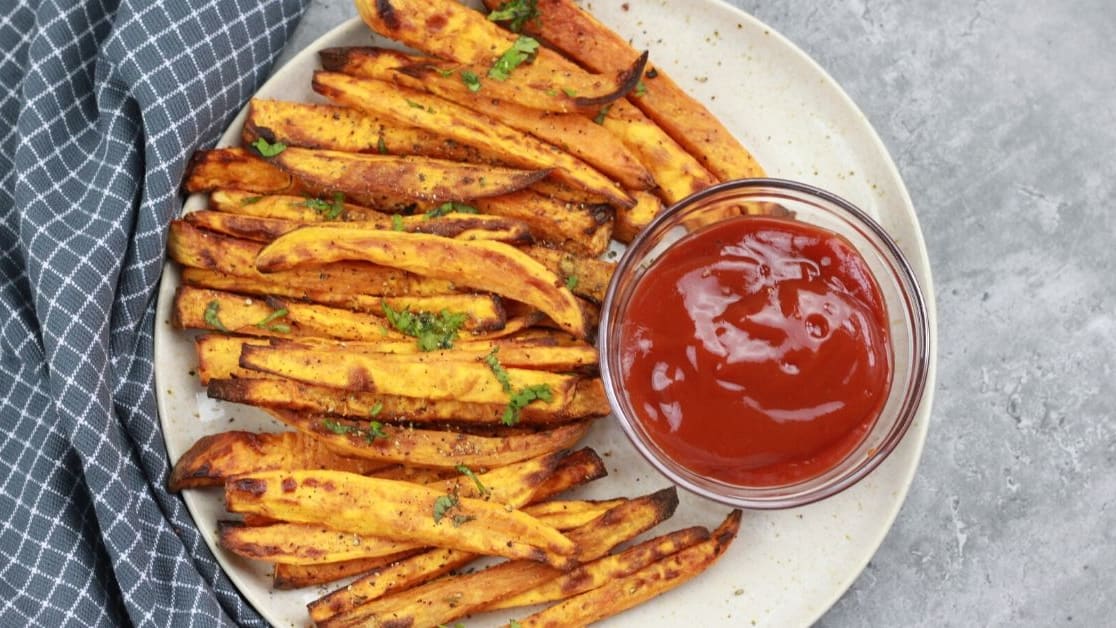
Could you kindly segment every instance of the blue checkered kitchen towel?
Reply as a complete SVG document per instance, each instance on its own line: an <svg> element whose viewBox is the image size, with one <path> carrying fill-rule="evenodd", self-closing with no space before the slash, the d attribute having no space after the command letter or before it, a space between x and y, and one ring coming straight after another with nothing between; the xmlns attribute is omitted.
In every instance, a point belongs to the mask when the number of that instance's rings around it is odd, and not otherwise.
<svg viewBox="0 0 1116 628"><path fill-rule="evenodd" d="M170 626L264 624L219 570L179 498L164 491L168 467L154 399L152 332L156 289L161 270L167 225L180 209L178 187L187 158L197 147L210 145L266 76L305 7L305 0L0 0L0 626L121 625Z"/></svg>

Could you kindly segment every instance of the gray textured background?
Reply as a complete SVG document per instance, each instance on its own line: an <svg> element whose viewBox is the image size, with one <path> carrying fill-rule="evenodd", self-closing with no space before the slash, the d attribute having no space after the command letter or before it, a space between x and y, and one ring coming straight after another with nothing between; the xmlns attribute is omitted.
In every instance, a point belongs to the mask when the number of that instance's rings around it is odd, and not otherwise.
<svg viewBox="0 0 1116 628"><path fill-rule="evenodd" d="M1106 0L1041 3L1018 0L978 0L972 3L839 1L732 0L794 41L831 73L868 116L897 162L918 210L931 257L939 307L939 381L929 438L919 472L896 524L866 571L820 624L824 626L1112 626L1116 620L1116 379L1116 278L1116 147L1116 3ZM349 0L324 0L310 7L284 58L355 12Z"/></svg>

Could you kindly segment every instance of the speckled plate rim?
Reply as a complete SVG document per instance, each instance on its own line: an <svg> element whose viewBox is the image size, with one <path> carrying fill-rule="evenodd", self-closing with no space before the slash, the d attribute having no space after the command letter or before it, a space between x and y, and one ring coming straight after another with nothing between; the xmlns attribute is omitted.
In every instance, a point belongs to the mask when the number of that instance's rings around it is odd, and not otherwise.
<svg viewBox="0 0 1116 628"><path fill-rule="evenodd" d="M857 487L832 499L795 511L747 514L740 539L711 571L655 602L633 610L605 624L637 623L656 625L681 621L744 622L749 614L753 625L809 625L818 619L852 584L884 539L902 505L918 465L927 431L936 377L936 308L927 252L910 197L882 141L853 101L815 61L781 35L743 11L714 0L701 0L682 7L670 2L595 4L594 14L642 47L650 47L654 61L719 116L749 146L773 176L802 180L839 193L881 219L906 252L926 295L931 331L931 357L926 392L918 418L889 460ZM155 333L157 401L168 454L172 463L201 435L227 429L271 430L280 429L258 412L208 402L191 371L195 364L190 337L169 327L170 306L179 280L178 270L168 263L160 286ZM306 625L304 604L321 591L272 592L267 568L224 552L217 545L215 521L224 510L219 491L186 491L184 498L188 509L228 577L263 616L275 625ZM721 76L708 77L706 66L691 67L685 59L669 59L703 40L710 49L726 42L719 30L760 43L733 45L742 66L765 76L788 75L787 92L819 99L805 108L818 108L826 141L787 148L780 139L802 135L798 130L818 125L817 120L796 120L797 112L766 86L762 95L736 101L739 111L716 101L717 94L740 94L740 86ZM666 482L643 462L611 421L600 421L586 440L607 454L613 477L581 492L585 498L599 498L627 490L645 492ZM281 67L256 93L260 97L316 100L305 80L316 65L316 51L324 47L368 43L371 36L355 18L327 32ZM713 526L725 509L685 494L682 505L668 529L697 524ZM847 551L831 554L793 550L780 559L779 550L816 543L828 547L854 527ZM867 163L863 185L853 185L846 176L825 170L831 164ZM246 112L240 112L217 145L236 145ZM184 213L202 207L205 200L198 195L187 200ZM803 155L836 153L832 160L812 163ZM657 41L654 34L669 31L673 37L669 44ZM775 121L790 117L783 134ZM881 190L886 203L864 190ZM850 162L841 150L861 157ZM762 66L776 62L776 73ZM760 88L745 76L741 81ZM775 117L762 113L776 108Z"/></svg>

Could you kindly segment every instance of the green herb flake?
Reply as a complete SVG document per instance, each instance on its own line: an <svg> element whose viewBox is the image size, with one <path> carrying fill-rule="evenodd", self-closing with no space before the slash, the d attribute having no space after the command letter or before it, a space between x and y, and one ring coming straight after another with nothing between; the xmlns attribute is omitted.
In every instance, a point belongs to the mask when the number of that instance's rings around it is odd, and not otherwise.
<svg viewBox="0 0 1116 628"><path fill-rule="evenodd" d="M382 135L378 137L377 146L377 150L379 154L388 154L388 148L385 141L384 137Z"/></svg>
<svg viewBox="0 0 1116 628"><path fill-rule="evenodd" d="M488 21L507 21L509 30L517 33L521 32L526 23L532 21L539 23L540 15L537 6L537 0L507 0L488 15Z"/></svg>
<svg viewBox="0 0 1116 628"><path fill-rule="evenodd" d="M424 106L414 101L409 99L405 99L405 101L411 108L424 109Z"/></svg>
<svg viewBox="0 0 1116 628"><path fill-rule="evenodd" d="M467 88L472 92L478 92L482 86L479 76L475 73L469 70L461 70L460 75Z"/></svg>
<svg viewBox="0 0 1116 628"><path fill-rule="evenodd" d="M509 375L506 370L499 361L497 355L499 347L495 346L483 359L493 373L498 382L500 383L505 393L512 394L512 388Z"/></svg>
<svg viewBox="0 0 1116 628"><path fill-rule="evenodd" d="M575 290L578 284L579 280L577 276L572 274L567 276L565 283L566 288L571 291Z"/></svg>
<svg viewBox="0 0 1116 628"><path fill-rule="evenodd" d="M332 203L330 209L325 214L325 218L328 220L334 220L340 217L344 211L344 197L343 193L337 192L332 195Z"/></svg>
<svg viewBox="0 0 1116 628"><path fill-rule="evenodd" d="M253 196L251 197L246 197L242 199L240 204L243 206L251 205L257 203L262 200L263 196Z"/></svg>
<svg viewBox="0 0 1116 628"><path fill-rule="evenodd" d="M365 440L370 444L374 442L376 438L381 438L388 439L388 434L383 431L383 423L374 420L370 422L369 427L364 431Z"/></svg>
<svg viewBox="0 0 1116 628"><path fill-rule="evenodd" d="M272 143L260 136L256 141L250 144L262 157L269 158L277 156L287 148L286 144L279 142Z"/></svg>
<svg viewBox="0 0 1116 628"><path fill-rule="evenodd" d="M456 507L459 503L459 497L455 494L451 493L446 495L440 496L435 500L433 507L433 518L436 525L449 513L447 512Z"/></svg>
<svg viewBox="0 0 1116 628"><path fill-rule="evenodd" d="M477 518L474 516L457 514L459 515L453 515L452 520L453 526L456 528Z"/></svg>
<svg viewBox="0 0 1116 628"><path fill-rule="evenodd" d="M425 213L424 217L428 220L444 216L451 213L478 214L479 210L477 208L467 204L450 201L438 206Z"/></svg>
<svg viewBox="0 0 1116 628"><path fill-rule="evenodd" d="M605 119L611 107L611 104L603 106L594 118L593 117L593 122L599 125L603 125Z"/></svg>
<svg viewBox="0 0 1116 628"><path fill-rule="evenodd" d="M444 78L448 78L454 74L452 70L448 69L436 68L435 66L434 70L442 77Z"/></svg>
<svg viewBox="0 0 1116 628"><path fill-rule="evenodd" d="M531 403L537 400L548 402L552 400L553 394L548 384L539 384L522 388L511 395L511 398L502 418L504 424L509 426L516 425L519 421L522 409Z"/></svg>
<svg viewBox="0 0 1116 628"><path fill-rule="evenodd" d="M507 51L501 55L489 70L488 77L499 81L506 81L514 69L534 56L538 52L539 45L538 41L530 37L520 36Z"/></svg>
<svg viewBox="0 0 1116 628"><path fill-rule="evenodd" d="M308 197L301 202L295 204L295 205L309 208L316 212L325 214L323 213L329 212L332 207L330 203L321 199Z"/></svg>
<svg viewBox="0 0 1116 628"><path fill-rule="evenodd" d="M646 94L647 90L645 85L641 79L636 85L633 92L635 96L640 97Z"/></svg>
<svg viewBox="0 0 1116 628"><path fill-rule="evenodd" d="M219 318L220 303L216 300L211 300L206 306L203 317L206 324L219 331L230 334L230 330L223 324Z"/></svg>
<svg viewBox="0 0 1116 628"><path fill-rule="evenodd" d="M557 96L557 91L553 89L547 89L545 92L546 96L553 97Z"/></svg>
<svg viewBox="0 0 1116 628"><path fill-rule="evenodd" d="M383 402L377 402L369 409L369 416L374 417L378 416L382 412L383 408Z"/></svg>
<svg viewBox="0 0 1116 628"><path fill-rule="evenodd" d="M322 427L335 434L342 435L347 435L360 431L360 429L346 424L340 423L332 419L326 418L321 423Z"/></svg>
<svg viewBox="0 0 1116 628"><path fill-rule="evenodd" d="M488 496L491 492L484 485L476 474L467 466L463 464L456 465L456 470L472 480L475 484L479 493L484 496Z"/></svg>
<svg viewBox="0 0 1116 628"><path fill-rule="evenodd" d="M275 323L275 321L288 315L289 311L285 308L278 308L259 321L254 326L258 328L284 334L288 334L292 331L289 325L282 323Z"/></svg>
<svg viewBox="0 0 1116 628"><path fill-rule="evenodd" d="M509 621L509 628L522 628L521 624L517 620L513 619Z"/></svg>
<svg viewBox="0 0 1116 628"><path fill-rule="evenodd" d="M420 351L429 351L452 348L460 330L469 317L464 313L455 313L443 310L437 314L423 311L415 312L406 309L396 310L390 307L385 300L380 303L385 316L390 324L401 333L416 338Z"/></svg>
<svg viewBox="0 0 1116 628"><path fill-rule="evenodd" d="M404 231L404 222L402 218L399 214L393 214L391 218L392 228L393 231Z"/></svg>
<svg viewBox="0 0 1116 628"><path fill-rule="evenodd" d="M567 96L571 98L575 97L577 93L576 90L575 90L571 88L565 87L561 89L566 95Z"/></svg>

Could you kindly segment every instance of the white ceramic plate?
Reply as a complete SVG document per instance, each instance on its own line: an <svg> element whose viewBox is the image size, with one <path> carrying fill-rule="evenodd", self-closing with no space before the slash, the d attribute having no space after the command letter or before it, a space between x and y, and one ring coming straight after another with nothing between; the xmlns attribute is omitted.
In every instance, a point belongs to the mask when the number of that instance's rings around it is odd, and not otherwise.
<svg viewBox="0 0 1116 628"><path fill-rule="evenodd" d="M799 49L756 19L714 0L687 2L632 2L594 2L595 14L641 48L651 49L651 60L711 109L752 150L771 176L800 180L833 191L876 216L904 249L928 297L932 334L937 327L928 261L916 216L900 176L870 124L837 84ZM607 625L755 625L784 627L809 625L830 607L851 584L880 544L900 508L918 462L925 436L934 384L936 359L933 355L922 410L904 440L885 463L855 487L831 499L792 511L747 513L739 537L725 556L705 574L652 602L622 614ZM168 324L173 293L179 282L178 269L167 265L160 290L155 345L159 408L169 456L173 462L201 435L232 429L275 431L282 427L252 408L208 400L192 371L196 365L191 338ZM290 592L271 592L269 568L222 551L215 543L216 521L224 516L221 495L214 491L187 491L184 500L210 546L241 593L274 625L307 625L305 603L325 592L316 588ZM612 420L600 420L585 442L606 457L610 475L581 490L586 498L643 494L668 484L638 455ZM356 19L330 31L276 72L257 94L264 98L319 101L310 88L310 75L317 65L316 51L324 47L369 44L371 32ZM693 525L715 526L727 512L724 507L684 494L676 516L657 531ZM221 145L237 144L244 113L240 114L222 138ZM494 625L517 615L506 613L469 620L469 625ZM185 211L200 208L204 199L191 198Z"/></svg>

